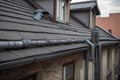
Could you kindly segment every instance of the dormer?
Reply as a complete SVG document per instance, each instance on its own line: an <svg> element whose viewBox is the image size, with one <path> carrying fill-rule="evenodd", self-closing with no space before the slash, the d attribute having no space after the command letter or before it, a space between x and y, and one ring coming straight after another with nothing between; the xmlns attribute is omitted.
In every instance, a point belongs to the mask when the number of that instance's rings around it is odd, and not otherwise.
<svg viewBox="0 0 120 80"><path fill-rule="evenodd" d="M96 1L87 1L83 2L73 3L71 5L71 17L75 19L81 24L86 27L91 28L95 28L96 24L96 15L100 15L100 12L98 8L97 3Z"/></svg>
<svg viewBox="0 0 120 80"><path fill-rule="evenodd" d="M39 6L40 6L47 11L48 11L54 20L54 21L59 22L65 23L69 23L69 18L70 20L69 16L70 18L70 0L36 0L37 4L39 4Z"/></svg>

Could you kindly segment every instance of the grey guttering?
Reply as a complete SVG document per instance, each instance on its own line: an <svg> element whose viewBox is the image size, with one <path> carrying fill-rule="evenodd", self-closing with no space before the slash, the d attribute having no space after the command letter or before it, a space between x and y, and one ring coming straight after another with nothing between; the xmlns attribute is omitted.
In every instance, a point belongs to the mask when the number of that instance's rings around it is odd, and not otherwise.
<svg viewBox="0 0 120 80"><path fill-rule="evenodd" d="M13 50L25 48L40 47L60 45L70 44L79 43L84 43L85 41L86 40L74 39L65 39L63 40L27 40L11 41L0 41L0 50ZM86 45L81 47L76 48L63 50L64 51L53 52L45 54L36 55L28 57L18 59L14 60L12 60L5 62L0 62L0 70L2 70L16 67L21 66L23 65L32 63L38 61L42 61L47 60L53 58L59 57L72 54L75 52L86 50L88 49L88 46Z"/></svg>
<svg viewBox="0 0 120 80"><path fill-rule="evenodd" d="M13 49L17 49L28 48L33 47L48 46L58 45L67 44L80 43L84 42L82 43L86 42L86 40L82 40L76 39L78 40L73 39L69 40L71 39L66 39L64 40L28 40L12 41L0 41L0 49L9 49L7 50ZM86 50L90 49L89 48L89 46L84 46L82 47L77 48L73 49L70 49L62 51L52 53L48 54L38 55L25 58L19 59L13 61L3 62L5 63L0 63L0 70L9 69L7 68L12 68L23 65L32 63L36 61L42 61L47 60L49 59L58 57L72 54L75 52ZM93 48L92 52L92 54L94 50ZM88 40L87 40L88 42L90 41ZM94 47L93 44L92 47ZM93 54L92 58L94 56Z"/></svg>
<svg viewBox="0 0 120 80"><path fill-rule="evenodd" d="M0 41L0 49L18 49L27 48L34 47L47 46L59 45L68 44L78 43L85 42L85 40L75 39L64 39L62 40L26 40L12 41Z"/></svg>
<svg viewBox="0 0 120 80"><path fill-rule="evenodd" d="M117 44L120 44L120 39L99 39L99 44L100 42L101 46L105 46Z"/></svg>

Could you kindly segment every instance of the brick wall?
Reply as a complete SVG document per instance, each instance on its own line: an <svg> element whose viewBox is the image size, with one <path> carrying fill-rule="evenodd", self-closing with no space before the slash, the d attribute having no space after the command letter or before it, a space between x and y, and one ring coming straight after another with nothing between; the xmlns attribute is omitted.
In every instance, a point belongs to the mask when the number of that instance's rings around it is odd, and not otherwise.
<svg viewBox="0 0 120 80"><path fill-rule="evenodd" d="M74 54L67 56L58 58L45 61L41 62L34 63L20 67L19 67L12 69L1 71L0 72L0 80L17 80L29 75L37 72L38 73L37 76L38 74L37 79L39 80L43 79L44 80L62 80L62 65L65 63L73 61L79 59L81 56L82 58L82 52L81 54L79 53L74 53Z"/></svg>

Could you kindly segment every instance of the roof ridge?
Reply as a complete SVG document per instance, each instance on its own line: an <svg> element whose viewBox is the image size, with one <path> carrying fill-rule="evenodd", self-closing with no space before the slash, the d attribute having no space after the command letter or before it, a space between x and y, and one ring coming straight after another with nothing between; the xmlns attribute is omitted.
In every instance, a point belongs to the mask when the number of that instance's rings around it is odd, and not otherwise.
<svg viewBox="0 0 120 80"><path fill-rule="evenodd" d="M96 1L83 1L81 2L75 2L71 3L71 5L78 4L88 3L95 2L96 4Z"/></svg>

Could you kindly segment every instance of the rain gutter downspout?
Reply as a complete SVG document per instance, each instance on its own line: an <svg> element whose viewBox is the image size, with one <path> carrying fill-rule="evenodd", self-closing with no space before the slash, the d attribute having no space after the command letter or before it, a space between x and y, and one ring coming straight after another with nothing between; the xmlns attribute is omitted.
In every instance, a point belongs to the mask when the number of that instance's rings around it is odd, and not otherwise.
<svg viewBox="0 0 120 80"><path fill-rule="evenodd" d="M88 76L89 64L89 51L85 51L85 80L88 80Z"/></svg>
<svg viewBox="0 0 120 80"><path fill-rule="evenodd" d="M98 68L98 80L101 80L101 56L102 52L100 51L102 51L102 47L100 41L97 45L98 49L95 49L98 51L96 55L97 55L97 61L99 62L96 63L98 67L97 70Z"/></svg>
<svg viewBox="0 0 120 80"><path fill-rule="evenodd" d="M92 73L92 80L94 80L94 66L95 56L94 58L95 52L95 46L90 40L86 40L86 41L91 47L91 54L90 61L93 62L92 69L93 70Z"/></svg>

